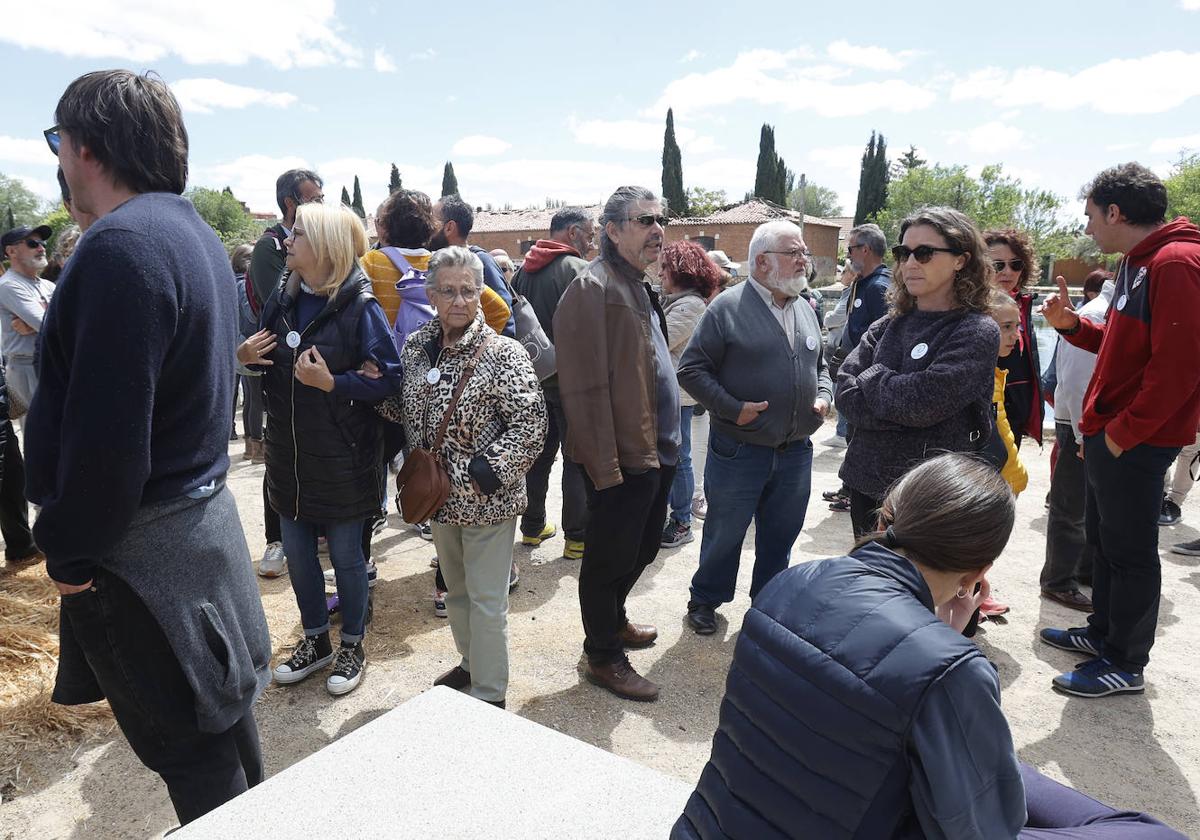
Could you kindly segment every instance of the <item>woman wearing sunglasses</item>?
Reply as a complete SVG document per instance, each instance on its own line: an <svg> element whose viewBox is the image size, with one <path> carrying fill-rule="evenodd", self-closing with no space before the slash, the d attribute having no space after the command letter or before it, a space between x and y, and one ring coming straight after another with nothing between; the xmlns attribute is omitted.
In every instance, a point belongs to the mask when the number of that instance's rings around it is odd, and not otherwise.
<svg viewBox="0 0 1200 840"><path fill-rule="evenodd" d="M998 368L1008 371L1004 399L1005 409L1019 449L1023 435L1031 436L1041 446L1044 415L1040 377L1041 371L1036 338L1030 323L1035 296L1025 291L1037 278L1039 271L1031 243L1025 233L1011 229L986 231L983 235L988 248L987 256L995 273L994 282L999 289L1013 297L1020 309L1020 327L1018 343L1013 352L999 361Z"/></svg>
<svg viewBox="0 0 1200 840"><path fill-rule="evenodd" d="M989 314L988 303L992 270L983 238L970 220L954 209L937 207L923 209L905 219L900 226L901 243L892 249L896 264L889 292L889 314L871 326L843 363L838 374L836 399L854 431L839 475L850 491L852 524L856 538L873 530L879 505L888 487L914 465L943 452L974 451L988 441L995 363L999 347L999 329Z"/></svg>

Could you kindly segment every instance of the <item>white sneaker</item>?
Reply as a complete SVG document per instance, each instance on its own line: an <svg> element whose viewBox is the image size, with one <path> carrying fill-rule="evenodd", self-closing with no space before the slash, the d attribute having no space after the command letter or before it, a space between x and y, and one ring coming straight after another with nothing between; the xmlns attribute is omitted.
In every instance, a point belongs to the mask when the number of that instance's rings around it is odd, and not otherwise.
<svg viewBox="0 0 1200 840"><path fill-rule="evenodd" d="M430 524L427 520L426 522L414 524L412 526L417 532L421 538L427 541L432 541L433 538Z"/></svg>
<svg viewBox="0 0 1200 840"><path fill-rule="evenodd" d="M373 560L367 562L368 584L369 588L374 588L377 582L377 566ZM323 574L325 585L331 587L336 587L336 570L331 568L324 571Z"/></svg>
<svg viewBox="0 0 1200 840"><path fill-rule="evenodd" d="M268 544L258 567L258 575L267 578L275 578L287 573L287 559L281 542L273 542Z"/></svg>

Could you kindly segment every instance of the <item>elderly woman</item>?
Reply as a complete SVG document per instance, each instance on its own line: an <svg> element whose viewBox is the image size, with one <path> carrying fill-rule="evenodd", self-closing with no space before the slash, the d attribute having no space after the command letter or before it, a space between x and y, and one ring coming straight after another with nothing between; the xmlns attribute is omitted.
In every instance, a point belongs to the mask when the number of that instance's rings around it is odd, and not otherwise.
<svg viewBox="0 0 1200 840"><path fill-rule="evenodd" d="M1016 229L984 231L983 236L988 248L987 257L994 271L994 285L1016 301L1020 311L1020 333L1016 350L1000 360L999 368L1008 372L1003 403L1019 449L1024 435L1032 437L1038 444L1042 443L1044 414L1040 364L1036 337L1031 324L1034 295L1025 291L1038 278L1039 270L1030 240L1026 234Z"/></svg>
<svg viewBox="0 0 1200 840"><path fill-rule="evenodd" d="M425 286L438 315L409 337L402 351L404 372L402 393L379 406L382 416L404 424L410 445L431 447L458 385L470 373L438 450L450 480L450 496L432 519L432 532L441 570L447 586L446 608L461 662L433 683L468 690L475 697L503 708L508 682L507 623L509 577L517 517L526 508L525 474L541 450L547 426L546 409L538 380L526 351L517 341L495 334L486 324L479 303L484 286L482 261L464 246L450 246L433 254Z"/></svg>
<svg viewBox="0 0 1200 840"><path fill-rule="evenodd" d="M291 235L285 240L287 272L279 289L264 305L261 330L241 344L237 359L247 366L262 366L268 419L265 449L268 499L280 516L283 543L305 635L290 657L273 671L276 683L293 684L333 662L325 687L333 695L347 694L359 685L366 663L362 642L368 603L368 575L361 544L364 521L379 512L383 443L381 425L373 405L400 390L400 360L388 323L357 260L366 252L367 240L361 221L349 208L309 204L299 206ZM335 576L342 620L340 648L334 656L329 637L330 625L317 546L319 532L325 533ZM368 361L381 374L375 379L356 372Z"/></svg>
<svg viewBox="0 0 1200 840"><path fill-rule="evenodd" d="M873 324L843 362L838 375L836 402L854 430L839 476L850 491L852 525L856 537L872 530L881 499L889 486L914 465L940 452L973 451L983 446L989 438L995 363L999 347L999 329L988 313L991 271L983 240L971 221L955 209L924 208L900 223L901 244L894 247L895 271L889 292L890 314Z"/></svg>

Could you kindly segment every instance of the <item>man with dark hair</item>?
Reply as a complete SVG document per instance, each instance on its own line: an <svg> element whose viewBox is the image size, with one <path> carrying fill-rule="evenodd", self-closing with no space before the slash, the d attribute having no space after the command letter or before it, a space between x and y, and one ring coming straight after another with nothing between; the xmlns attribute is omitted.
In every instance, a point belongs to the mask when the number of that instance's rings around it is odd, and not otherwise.
<svg viewBox="0 0 1200 840"><path fill-rule="evenodd" d="M1086 627L1042 630L1041 637L1046 644L1087 655L1090 661L1053 679L1055 689L1087 698L1144 690L1143 674L1155 636L1161 588L1158 527L1165 474L1181 448L1194 442L1200 413L1200 229L1183 216L1166 223L1167 196L1164 184L1147 168L1132 162L1103 171L1083 192L1088 232L1103 253L1123 253L1107 323L1097 324L1080 317L1072 307L1064 278L1058 277L1059 294L1049 296L1042 309L1047 321L1074 346L1099 354L1084 397L1081 427L1086 475L1085 524L1087 544L1094 552L1092 612Z"/></svg>
<svg viewBox="0 0 1200 840"><path fill-rule="evenodd" d="M437 228L431 238L429 248L435 252L451 245L468 247L484 264L484 283L499 295L511 310L512 298L502 272L489 252L467 241L474 224L474 214L471 207L457 195L447 195L439 199L433 206L433 217ZM516 338L515 320L511 313L501 335Z"/></svg>
<svg viewBox="0 0 1200 840"><path fill-rule="evenodd" d="M323 202L323 181L317 173L302 168L285 171L276 180L276 199L282 215L281 221L268 228L255 244L245 286L248 295L252 295L250 306L256 316L260 314L262 307L278 287L285 267L286 250L283 243L290 236L298 205L314 202ZM258 565L258 574L268 579L286 574L287 560L283 547L278 513L270 505L267 496L266 478L264 473L263 486L263 504L265 551ZM248 438L247 445L261 454L264 444L262 440L252 443Z"/></svg>
<svg viewBox="0 0 1200 840"><path fill-rule="evenodd" d="M589 680L619 696L640 701L656 700L660 688L634 671L623 649L653 645L658 633L654 626L633 624L626 615L626 599L647 565L657 557L681 440L678 385L666 338L666 318L644 272L661 255L667 219L662 201L648 189L626 185L610 196L603 210L600 255L566 288L553 319L560 393L567 422L565 457L583 466L590 515L578 584Z"/></svg>
<svg viewBox="0 0 1200 840"><path fill-rule="evenodd" d="M90 73L72 82L59 102L47 139L58 156L76 207L96 219L63 271L43 324L39 385L26 425L29 498L41 507L34 532L47 557L47 570L61 594L60 659L53 700L67 705L106 699L138 759L164 779L181 823L190 822L262 780L262 757L252 705L269 680L270 639L235 502L225 485L237 325L232 273L225 248L182 193L186 177L188 143L178 103L161 79L115 70Z"/></svg>
<svg viewBox="0 0 1200 840"><path fill-rule="evenodd" d="M594 247L595 224L588 212L576 207L567 207L556 212L551 221L549 239L539 239L526 255L525 261L514 277L512 283L514 290L528 300L550 342L554 342L553 320L560 299L568 286L588 265L587 258ZM554 525L546 522L546 502L550 473L561 443L566 439L567 420L563 410L557 374L543 381L542 385L547 404L549 425L543 450L526 476L528 505L520 523L523 544L537 546L557 533ZM582 559L587 523L587 503L582 468L564 456L562 479L562 521L565 540L563 556L570 559Z"/></svg>

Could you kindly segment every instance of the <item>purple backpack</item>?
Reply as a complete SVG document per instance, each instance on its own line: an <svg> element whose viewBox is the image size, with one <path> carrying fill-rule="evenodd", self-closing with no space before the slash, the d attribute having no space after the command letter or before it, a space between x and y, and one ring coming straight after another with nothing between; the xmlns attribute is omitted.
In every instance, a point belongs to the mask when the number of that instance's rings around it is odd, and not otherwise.
<svg viewBox="0 0 1200 840"><path fill-rule="evenodd" d="M393 333L398 349L402 350L407 337L436 316L436 311L429 301L425 289L426 271L417 270L412 267L397 248L389 246L380 249L403 275L396 284L401 300L393 327Z"/></svg>

